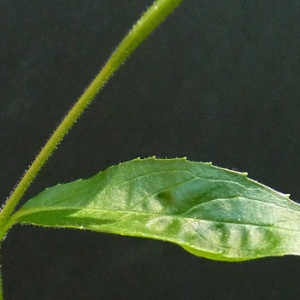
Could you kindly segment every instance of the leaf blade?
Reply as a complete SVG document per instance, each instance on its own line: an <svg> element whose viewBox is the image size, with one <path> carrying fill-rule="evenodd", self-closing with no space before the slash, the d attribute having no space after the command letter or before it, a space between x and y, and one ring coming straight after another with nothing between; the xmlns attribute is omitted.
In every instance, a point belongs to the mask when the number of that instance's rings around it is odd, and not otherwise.
<svg viewBox="0 0 300 300"><path fill-rule="evenodd" d="M300 254L300 227L300 206L289 200L288 196L277 192L246 177L246 173L240 173L216 167L208 163L191 162L185 159L161 159L149 158L134 160L111 167L89 179L75 181L50 188L31 199L17 212L13 216L13 221L43 226L75 228L140 237L152 238L176 243L188 251L196 255L218 260L239 261L268 256L279 256L287 254Z"/></svg>

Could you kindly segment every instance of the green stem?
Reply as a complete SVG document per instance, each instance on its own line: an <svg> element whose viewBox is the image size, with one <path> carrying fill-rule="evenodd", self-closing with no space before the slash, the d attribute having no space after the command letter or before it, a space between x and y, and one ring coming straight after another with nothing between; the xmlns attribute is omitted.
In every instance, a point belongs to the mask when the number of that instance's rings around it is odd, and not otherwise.
<svg viewBox="0 0 300 300"><path fill-rule="evenodd" d="M37 174L60 142L68 132L72 126L90 103L98 92L112 75L143 40L172 12L174 8L178 6L182 0L157 0L152 5L137 22L115 50L103 68L68 113L47 142L20 181L10 196L3 208L0 214L0 238L1 242L8 229L13 225L9 221L12 214L19 201Z"/></svg>
<svg viewBox="0 0 300 300"><path fill-rule="evenodd" d="M3 207L0 213L0 242L2 241L6 233L13 224L10 220L10 218L19 201L24 194L35 177L45 163L72 126L91 102L99 91L107 81L126 59L147 36L183 1L181 0L156 0L148 9L137 22L125 37L96 77L68 113L60 124L37 156L12 193ZM3 299L1 271L0 269L0 300Z"/></svg>

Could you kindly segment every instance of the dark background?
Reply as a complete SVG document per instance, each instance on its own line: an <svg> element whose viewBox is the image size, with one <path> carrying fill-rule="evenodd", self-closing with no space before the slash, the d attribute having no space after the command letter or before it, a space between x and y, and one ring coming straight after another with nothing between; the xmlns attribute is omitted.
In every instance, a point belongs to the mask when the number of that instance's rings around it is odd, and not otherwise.
<svg viewBox="0 0 300 300"><path fill-rule="evenodd" d="M139 48L106 86L55 153L25 196L25 200L47 187L79 178L87 178L111 165L140 156L177 157L187 156L190 160L209 161L220 166L249 172L250 177L286 193L291 193L291 199L300 200L299 170L300 164L300 49L300 1L190 0L185 2ZM162 242L81 231L45 229L26 226L15 226L10 232L1 249L5 297L9 299L300 299L300 257L269 258L242 263L221 263L195 257L174 245ZM5 1L1 0L0 8L0 189L3 202L38 151L70 107L95 75L122 38L151 1L134 0L64 1Z"/></svg>

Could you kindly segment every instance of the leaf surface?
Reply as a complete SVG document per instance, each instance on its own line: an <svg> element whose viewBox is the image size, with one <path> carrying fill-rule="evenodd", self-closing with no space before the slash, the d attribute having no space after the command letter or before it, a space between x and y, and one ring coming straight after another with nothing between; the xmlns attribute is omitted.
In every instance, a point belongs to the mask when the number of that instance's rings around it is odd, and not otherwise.
<svg viewBox="0 0 300 300"><path fill-rule="evenodd" d="M89 179L79 180L70 183L57 185L47 189L25 203L23 207L12 216L11 223L15 222L51 227L73 228L155 239L176 243L195 255L217 260L232 261L240 261L269 256L280 256L289 254L300 255L300 206L290 200L288 196L247 178L246 174L213 166L209 163L194 162L183 159L157 159L153 157L146 159L137 159L111 167Z"/></svg>

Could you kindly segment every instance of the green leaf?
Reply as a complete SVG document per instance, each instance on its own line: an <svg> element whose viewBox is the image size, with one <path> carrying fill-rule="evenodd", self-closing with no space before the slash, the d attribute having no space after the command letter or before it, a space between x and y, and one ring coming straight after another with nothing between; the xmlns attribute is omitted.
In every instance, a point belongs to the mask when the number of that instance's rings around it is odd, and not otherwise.
<svg viewBox="0 0 300 300"><path fill-rule="evenodd" d="M240 261L269 256L280 256L290 254L300 255L300 206L283 194L247 178L245 174L216 167L208 163L192 162L185 159L158 159L154 158L137 159L111 167L87 180L78 180L70 183L57 185L44 191L28 201L23 207L12 216L11 223L17 222L43 226L85 229L102 232L156 239L176 243L195 255L217 260L232 261Z"/></svg>

